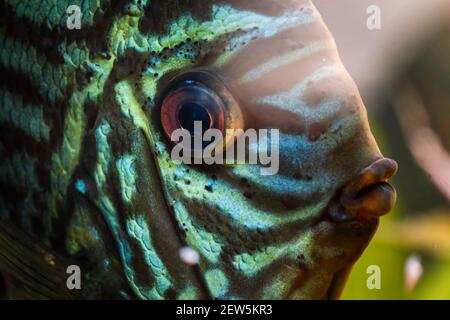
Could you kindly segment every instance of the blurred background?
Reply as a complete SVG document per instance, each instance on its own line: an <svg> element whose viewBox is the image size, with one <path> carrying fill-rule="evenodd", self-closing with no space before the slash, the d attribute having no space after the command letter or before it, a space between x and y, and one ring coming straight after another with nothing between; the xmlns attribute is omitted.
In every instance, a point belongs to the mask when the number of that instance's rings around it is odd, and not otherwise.
<svg viewBox="0 0 450 320"><path fill-rule="evenodd" d="M393 181L398 193L398 203L395 209L381 219L379 228L373 240L354 268L343 294L342 299L450 299L450 0L338 0L313 0L334 36L343 62L359 87L368 110L371 126L383 153L399 162L399 171ZM379 265L381 273L381 288L369 290L366 284L368 277L367 268L372 265Z"/></svg>

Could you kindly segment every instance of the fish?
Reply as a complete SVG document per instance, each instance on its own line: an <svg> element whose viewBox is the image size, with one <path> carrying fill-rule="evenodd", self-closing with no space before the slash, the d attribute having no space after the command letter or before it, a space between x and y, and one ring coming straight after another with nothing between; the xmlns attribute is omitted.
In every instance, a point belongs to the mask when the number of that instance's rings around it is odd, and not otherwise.
<svg viewBox="0 0 450 320"><path fill-rule="evenodd" d="M3 76L0 85L0 272L9 298L35 299L338 299L349 273L375 232L381 216L391 210L396 200L396 190L386 181L397 172L397 162L383 156L372 134L364 105L356 85L340 60L334 39L314 5L309 0L263 1L222 0L211 1L165 0L70 1L49 0L37 2L6 0L0 3L0 69ZM173 130L189 128L196 121L218 130L235 129L278 130L279 167L275 174L261 175L262 163L188 164L171 159ZM79 268L79 287L68 286L72 275L73 265ZM262 148L272 136L254 143L248 148ZM235 139L225 139L223 149L235 145ZM189 264L179 252L184 251L194 257Z"/></svg>

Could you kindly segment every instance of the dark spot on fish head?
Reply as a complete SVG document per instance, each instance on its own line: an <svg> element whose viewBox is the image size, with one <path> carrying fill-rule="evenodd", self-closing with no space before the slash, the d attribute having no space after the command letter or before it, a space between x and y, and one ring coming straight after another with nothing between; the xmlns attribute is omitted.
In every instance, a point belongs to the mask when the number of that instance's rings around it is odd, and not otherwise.
<svg viewBox="0 0 450 320"><path fill-rule="evenodd" d="M240 184L244 186L248 186L248 180L245 178L241 178L240 180Z"/></svg>
<svg viewBox="0 0 450 320"><path fill-rule="evenodd" d="M298 198L299 197L297 197L290 195L286 195L288 196L284 196L281 200L282 203L285 208L291 210L296 208L301 204Z"/></svg>
<svg viewBox="0 0 450 320"><path fill-rule="evenodd" d="M326 132L329 127L329 124L325 123L314 123L310 126L308 134L308 138L311 142L315 142L316 141Z"/></svg>
<svg viewBox="0 0 450 320"><path fill-rule="evenodd" d="M245 190L247 191L243 191L245 192L243 193L246 198L251 199L253 198L256 193L256 192L249 190Z"/></svg>

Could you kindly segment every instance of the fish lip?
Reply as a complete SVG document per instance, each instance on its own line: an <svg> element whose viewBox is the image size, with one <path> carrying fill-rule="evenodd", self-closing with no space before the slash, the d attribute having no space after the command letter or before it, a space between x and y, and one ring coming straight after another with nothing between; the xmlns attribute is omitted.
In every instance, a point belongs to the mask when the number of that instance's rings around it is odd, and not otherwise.
<svg viewBox="0 0 450 320"><path fill-rule="evenodd" d="M398 170L398 165L394 160L382 157L378 159L361 171L359 175L344 186L340 192L336 202L330 206L330 214L333 219L337 221L344 221L353 218L377 218L389 212L395 204L397 196L395 188L387 182Z"/></svg>

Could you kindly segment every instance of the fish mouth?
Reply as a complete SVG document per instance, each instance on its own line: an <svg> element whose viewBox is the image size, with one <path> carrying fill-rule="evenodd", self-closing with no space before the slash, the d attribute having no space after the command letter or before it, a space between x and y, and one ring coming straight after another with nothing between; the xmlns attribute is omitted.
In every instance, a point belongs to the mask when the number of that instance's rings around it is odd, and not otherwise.
<svg viewBox="0 0 450 320"><path fill-rule="evenodd" d="M345 221L351 218L360 218L364 219L377 218L387 213L394 207L397 197L395 188L388 183L388 179L395 175L398 169L398 165L394 160L386 158L380 158L364 169L361 172L357 177L346 184L341 190L336 200L330 207L329 214L336 221Z"/></svg>

